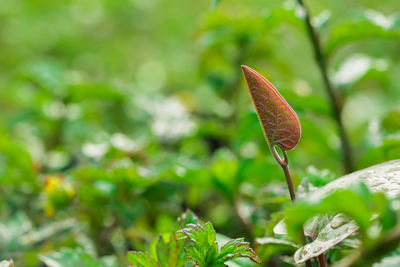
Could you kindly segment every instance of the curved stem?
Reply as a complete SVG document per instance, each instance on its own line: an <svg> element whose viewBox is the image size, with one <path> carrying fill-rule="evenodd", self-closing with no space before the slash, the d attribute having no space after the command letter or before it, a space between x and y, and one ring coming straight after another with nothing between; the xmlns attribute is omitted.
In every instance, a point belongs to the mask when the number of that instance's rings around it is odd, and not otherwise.
<svg viewBox="0 0 400 267"><path fill-rule="evenodd" d="M341 116L341 108L336 94L335 93L332 83L328 75L327 70L327 66L325 56L323 55L321 46L318 34L312 25L309 11L303 0L297 0L297 1L304 12L304 21L306 25L307 30L312 46L315 58L322 76L326 91L328 95L332 110L333 116L336 122L338 128L341 141L342 150L343 158L343 163L345 172L348 173L353 170L353 161L351 149L349 143L349 139L344 126Z"/></svg>
<svg viewBox="0 0 400 267"><path fill-rule="evenodd" d="M290 172L288 166L288 158L285 150L283 149L279 146L282 152L284 157L283 159L281 158L276 150L276 146L272 146L272 148L271 150L275 158L283 170L285 175L286 181L289 191L291 200L292 200L293 203L296 199L296 196L294 188L293 183Z"/></svg>

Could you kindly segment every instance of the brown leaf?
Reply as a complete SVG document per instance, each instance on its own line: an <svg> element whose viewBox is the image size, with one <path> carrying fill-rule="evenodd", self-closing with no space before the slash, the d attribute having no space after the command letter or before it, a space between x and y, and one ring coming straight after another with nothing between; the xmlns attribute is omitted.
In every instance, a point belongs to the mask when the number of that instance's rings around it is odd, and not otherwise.
<svg viewBox="0 0 400 267"><path fill-rule="evenodd" d="M286 151L293 149L299 141L301 134L300 122L295 112L283 98L272 84L268 80L252 69L246 66L242 65L242 70L244 75L260 122L266 139L270 147L278 145Z"/></svg>

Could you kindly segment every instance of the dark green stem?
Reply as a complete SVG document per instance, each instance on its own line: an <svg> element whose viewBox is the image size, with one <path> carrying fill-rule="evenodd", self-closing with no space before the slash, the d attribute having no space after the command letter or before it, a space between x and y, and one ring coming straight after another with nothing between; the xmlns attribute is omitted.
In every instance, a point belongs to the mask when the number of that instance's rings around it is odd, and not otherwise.
<svg viewBox="0 0 400 267"><path fill-rule="evenodd" d="M339 103L338 98L335 93L331 80L329 78L327 71L327 66L325 56L323 55L321 46L318 34L312 25L309 11L303 0L297 0L300 6L304 12L304 19L309 37L313 50L315 58L322 76L326 91L328 95L332 110L333 116L336 122L338 128L341 141L343 160L344 169L346 173L353 171L353 161L351 149L349 143L349 139L344 126L341 116L341 107Z"/></svg>

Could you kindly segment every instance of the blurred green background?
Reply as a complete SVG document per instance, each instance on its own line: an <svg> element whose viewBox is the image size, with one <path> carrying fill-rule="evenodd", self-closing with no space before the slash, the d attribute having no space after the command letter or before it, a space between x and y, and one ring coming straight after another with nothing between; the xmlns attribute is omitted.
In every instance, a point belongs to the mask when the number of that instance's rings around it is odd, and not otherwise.
<svg viewBox="0 0 400 267"><path fill-rule="evenodd" d="M71 0L65 1L41 0L29 1L0 1L0 259L13 258L18 266L42 266L39 255L68 247L84 251L117 265L124 266L126 250L144 250L159 233L169 232L177 216L189 208L204 220L211 220L218 232L231 237L245 236L249 241L266 234L271 215L289 203L284 177L268 150L240 70L241 63L252 67L272 82L298 114L302 125L302 138L297 147L288 153L295 183L318 176L329 181L343 174L343 163L337 128L301 17L301 11L293 0L280 1L264 0L223 0L214 7L211 0ZM331 77L343 108L342 116L351 144L356 170L400 157L400 1L353 0L349 1L307 0L315 27L319 30Z"/></svg>

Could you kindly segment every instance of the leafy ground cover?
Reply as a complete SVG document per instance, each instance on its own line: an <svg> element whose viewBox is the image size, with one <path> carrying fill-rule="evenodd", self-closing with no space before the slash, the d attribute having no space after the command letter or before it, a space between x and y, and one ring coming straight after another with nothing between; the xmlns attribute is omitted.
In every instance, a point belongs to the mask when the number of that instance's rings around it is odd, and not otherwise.
<svg viewBox="0 0 400 267"><path fill-rule="evenodd" d="M247 1L232 0L210 1L113 0L29 1L0 1L0 266L157 266L400 266L399 230L400 152L400 22L398 1L257 0ZM265 84L243 75L241 65L250 66ZM252 89L268 88L274 92L273 104L264 92L252 94ZM276 114L293 114L288 121ZM273 121L277 116L281 119L282 125Z"/></svg>

